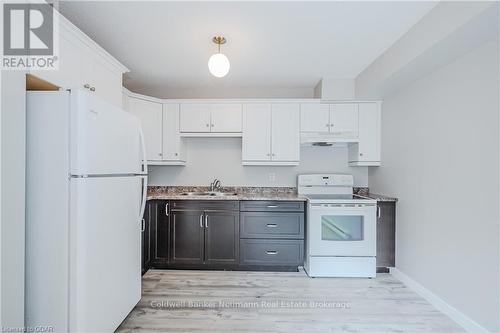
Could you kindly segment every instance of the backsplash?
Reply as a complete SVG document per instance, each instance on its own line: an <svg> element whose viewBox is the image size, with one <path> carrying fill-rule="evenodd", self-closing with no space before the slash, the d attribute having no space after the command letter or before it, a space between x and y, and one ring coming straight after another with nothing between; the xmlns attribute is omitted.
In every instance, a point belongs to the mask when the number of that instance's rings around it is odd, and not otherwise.
<svg viewBox="0 0 500 333"><path fill-rule="evenodd" d="M291 167L267 166L242 166L241 138L187 138L187 162L185 166L149 166L149 184L161 186L207 186L216 178L221 180L223 186L281 187L295 187L297 183L297 175L311 173L329 173L352 174L354 178L354 186L368 186L368 167L348 167L347 147L302 147L300 151L301 160L299 165Z"/></svg>

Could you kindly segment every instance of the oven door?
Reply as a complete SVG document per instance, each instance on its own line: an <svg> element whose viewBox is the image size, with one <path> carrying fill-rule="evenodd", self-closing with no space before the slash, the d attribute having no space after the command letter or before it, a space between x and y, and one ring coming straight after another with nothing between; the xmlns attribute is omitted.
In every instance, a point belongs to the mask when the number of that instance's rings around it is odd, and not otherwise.
<svg viewBox="0 0 500 333"><path fill-rule="evenodd" d="M354 205L314 204L310 204L308 223L308 239L309 255L316 256L376 256L376 205L372 204Z"/></svg>

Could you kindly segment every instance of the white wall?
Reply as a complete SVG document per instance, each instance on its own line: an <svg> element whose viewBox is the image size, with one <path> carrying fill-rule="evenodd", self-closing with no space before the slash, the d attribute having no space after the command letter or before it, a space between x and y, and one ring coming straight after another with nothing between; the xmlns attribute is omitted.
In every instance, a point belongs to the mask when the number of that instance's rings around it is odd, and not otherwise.
<svg viewBox="0 0 500 333"><path fill-rule="evenodd" d="M499 219L499 64L498 41L492 41L479 47L444 67L385 98L383 104L382 167L371 169L369 173L370 190L398 197L396 261L397 268L473 320L492 332L500 332Z"/></svg>
<svg viewBox="0 0 500 333"><path fill-rule="evenodd" d="M368 180L367 167L348 167L347 156L347 148L333 148L325 147L301 148L301 162L299 166L289 167L242 166L241 158L241 138L188 138L187 143L187 166L150 166L149 185L170 185L174 186L187 185L203 185L208 186L214 178L220 179L223 185L246 186L296 186L296 176L301 173L348 173L353 174L357 186L367 186ZM275 173L275 182L269 180L269 173Z"/></svg>
<svg viewBox="0 0 500 333"><path fill-rule="evenodd" d="M1 192L0 261L0 309L1 327L24 327L24 252L25 220L25 124L25 73L18 71L3 71L1 76Z"/></svg>
<svg viewBox="0 0 500 333"><path fill-rule="evenodd" d="M356 80L356 99L378 99L402 86L426 75L479 45L491 36L490 32L496 33L496 23L497 11L494 1L441 1L425 16L369 66L359 74Z"/></svg>
<svg viewBox="0 0 500 333"><path fill-rule="evenodd" d="M221 87L166 87L144 86L134 86L127 83L127 75L125 75L124 86L136 93L143 94L157 98L170 99L178 99L229 98L312 98L314 95L314 87L279 88L271 87L240 87L229 85Z"/></svg>

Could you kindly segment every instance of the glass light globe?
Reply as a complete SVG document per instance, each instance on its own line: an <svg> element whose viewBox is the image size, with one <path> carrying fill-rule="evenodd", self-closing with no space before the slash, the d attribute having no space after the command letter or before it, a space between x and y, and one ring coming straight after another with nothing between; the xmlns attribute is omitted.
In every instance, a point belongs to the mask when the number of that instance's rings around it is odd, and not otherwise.
<svg viewBox="0 0 500 333"><path fill-rule="evenodd" d="M230 68L230 64L229 60L226 55L225 55L221 53L217 53L215 54L214 54L210 57L208 62L208 66L210 73L216 77L224 77L229 72Z"/></svg>

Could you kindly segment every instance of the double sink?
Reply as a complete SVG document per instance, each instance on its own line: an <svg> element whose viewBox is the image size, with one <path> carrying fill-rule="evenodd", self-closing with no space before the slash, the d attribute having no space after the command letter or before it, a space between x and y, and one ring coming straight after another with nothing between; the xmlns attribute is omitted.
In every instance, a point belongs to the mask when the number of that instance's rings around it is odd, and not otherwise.
<svg viewBox="0 0 500 333"><path fill-rule="evenodd" d="M209 191L205 192L184 192L180 194L183 196L205 196L220 197L237 196L237 193L225 192L212 191Z"/></svg>
<svg viewBox="0 0 500 333"><path fill-rule="evenodd" d="M210 184L210 191L201 192L184 192L180 194L183 196L195 196L193 197L200 196L222 197L229 197L236 196L239 194L232 192L225 192L221 191L222 187L220 180L216 179Z"/></svg>

